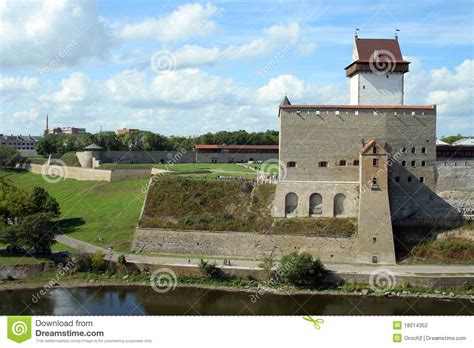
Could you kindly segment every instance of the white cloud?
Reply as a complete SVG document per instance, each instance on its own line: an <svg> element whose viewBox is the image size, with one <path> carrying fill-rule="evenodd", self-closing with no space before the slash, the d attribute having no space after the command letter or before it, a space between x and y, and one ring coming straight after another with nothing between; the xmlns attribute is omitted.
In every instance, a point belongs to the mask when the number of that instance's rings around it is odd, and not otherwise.
<svg viewBox="0 0 474 348"><path fill-rule="evenodd" d="M156 18L150 18L138 23L125 25L119 32L119 36L124 39L151 38L163 42L169 42L188 39L192 37L207 35L215 31L217 26L211 18L217 11L216 7L210 4L204 6L200 4L196 3L194 4L186 4L179 7L169 15Z"/></svg>
<svg viewBox="0 0 474 348"><path fill-rule="evenodd" d="M14 94L18 96L18 94L26 93L31 92L35 90L39 87L39 82L38 78L34 77L14 77L0 76L0 95L4 96Z"/></svg>
<svg viewBox="0 0 474 348"><path fill-rule="evenodd" d="M97 101L102 94L101 85L100 83L93 80L83 73L79 72L73 73L67 78L61 80L62 89L52 94L41 97L40 99L44 101L49 101L58 104L86 104ZM63 108L63 112L68 110L67 106L61 105Z"/></svg>
<svg viewBox="0 0 474 348"><path fill-rule="evenodd" d="M28 68L37 68L42 69L72 66L81 62L85 59L102 59L108 56L112 41L104 22L98 16L95 3L89 0L77 2L62 0L47 0L42 2L32 1L5 1L0 8L0 44L1 54L0 61L2 68L10 70Z"/></svg>

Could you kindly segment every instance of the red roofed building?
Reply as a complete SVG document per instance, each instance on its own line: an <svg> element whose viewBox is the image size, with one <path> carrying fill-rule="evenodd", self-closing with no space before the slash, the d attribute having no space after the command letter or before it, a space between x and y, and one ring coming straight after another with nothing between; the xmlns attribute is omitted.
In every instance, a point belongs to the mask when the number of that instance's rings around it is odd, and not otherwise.
<svg viewBox="0 0 474 348"><path fill-rule="evenodd" d="M277 159L279 147L278 145L227 145L205 144L195 145L196 159L196 163L236 163L261 162L271 159Z"/></svg>
<svg viewBox="0 0 474 348"><path fill-rule="evenodd" d="M404 73L408 72L410 63L403 58L397 36L393 39L360 39L356 34L351 63L345 68L346 72L346 76L350 78L350 105L387 105L400 106L404 104Z"/></svg>

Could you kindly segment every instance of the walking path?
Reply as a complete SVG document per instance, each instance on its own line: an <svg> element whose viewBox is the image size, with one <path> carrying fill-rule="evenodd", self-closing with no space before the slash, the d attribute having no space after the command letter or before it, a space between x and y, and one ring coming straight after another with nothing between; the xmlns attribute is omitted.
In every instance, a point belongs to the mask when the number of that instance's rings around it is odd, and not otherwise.
<svg viewBox="0 0 474 348"><path fill-rule="evenodd" d="M470 275L474 276L474 265L424 265L420 264L412 265L374 265L346 264L326 263L325 265L329 270L337 272L367 274L371 274L373 271L381 268L389 270L396 275ZM128 262L137 263L157 264L180 265L198 265L200 258L191 256L187 257L159 256L154 256L131 254L124 254ZM123 253L118 253L108 249L100 247L63 235L56 235L56 241L72 248L81 250L88 253L93 253L101 250L105 255L106 260L117 261L117 258ZM236 268L257 268L260 261L236 259L231 259L231 267ZM218 260L218 264L222 265L222 258L208 258Z"/></svg>

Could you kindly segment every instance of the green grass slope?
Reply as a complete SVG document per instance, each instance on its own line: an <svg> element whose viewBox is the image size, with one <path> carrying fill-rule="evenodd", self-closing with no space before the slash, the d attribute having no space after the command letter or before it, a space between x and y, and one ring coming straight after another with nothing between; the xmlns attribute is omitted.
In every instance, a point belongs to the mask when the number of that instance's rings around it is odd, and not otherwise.
<svg viewBox="0 0 474 348"><path fill-rule="evenodd" d="M49 193L57 199L61 206L60 228L63 233L77 239L105 247L111 247L115 250L126 251L130 250L131 243L145 195L142 191L142 187L149 183L146 179L115 182L64 180L54 183L47 183L40 174L9 172L0 171L0 177L6 177L19 187L30 188L37 186L44 187Z"/></svg>
<svg viewBox="0 0 474 348"><path fill-rule="evenodd" d="M278 234L300 234L320 236L348 237L354 234L356 230L355 219L335 218L303 218L277 219L271 217L271 206L275 191L275 186L270 184L254 186L248 183L236 181L214 181L196 180L179 177L163 177L151 187L145 207L144 216L140 223L140 227L151 227L185 229L194 229L269 233Z"/></svg>

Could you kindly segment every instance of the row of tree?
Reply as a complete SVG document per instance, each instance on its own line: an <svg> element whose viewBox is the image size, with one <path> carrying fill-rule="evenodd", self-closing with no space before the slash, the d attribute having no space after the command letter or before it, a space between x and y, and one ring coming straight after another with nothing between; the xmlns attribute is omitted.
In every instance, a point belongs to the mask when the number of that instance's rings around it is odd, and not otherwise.
<svg viewBox="0 0 474 348"><path fill-rule="evenodd" d="M0 182L0 242L15 245L24 248L29 251L33 251L38 254L49 254L51 251L51 246L54 242L55 228L54 219L60 216L60 208L58 202L44 189L40 187L35 187L31 190L24 189L16 186L2 178Z"/></svg>
<svg viewBox="0 0 474 348"><path fill-rule="evenodd" d="M268 130L264 132L256 132L250 133L244 130L230 132L224 131L213 133L208 133L198 136L193 137L173 136L168 137L160 134L147 131L135 131L119 135L114 132L109 131L92 134L91 133L70 135L62 134L49 134L37 142L37 150L40 155L47 155L52 153L59 154L63 154L70 151L80 151L93 142L107 150L116 151L126 151L130 150L139 151L166 151L181 150L192 151L195 144L225 144L274 145L278 144L278 131Z"/></svg>

